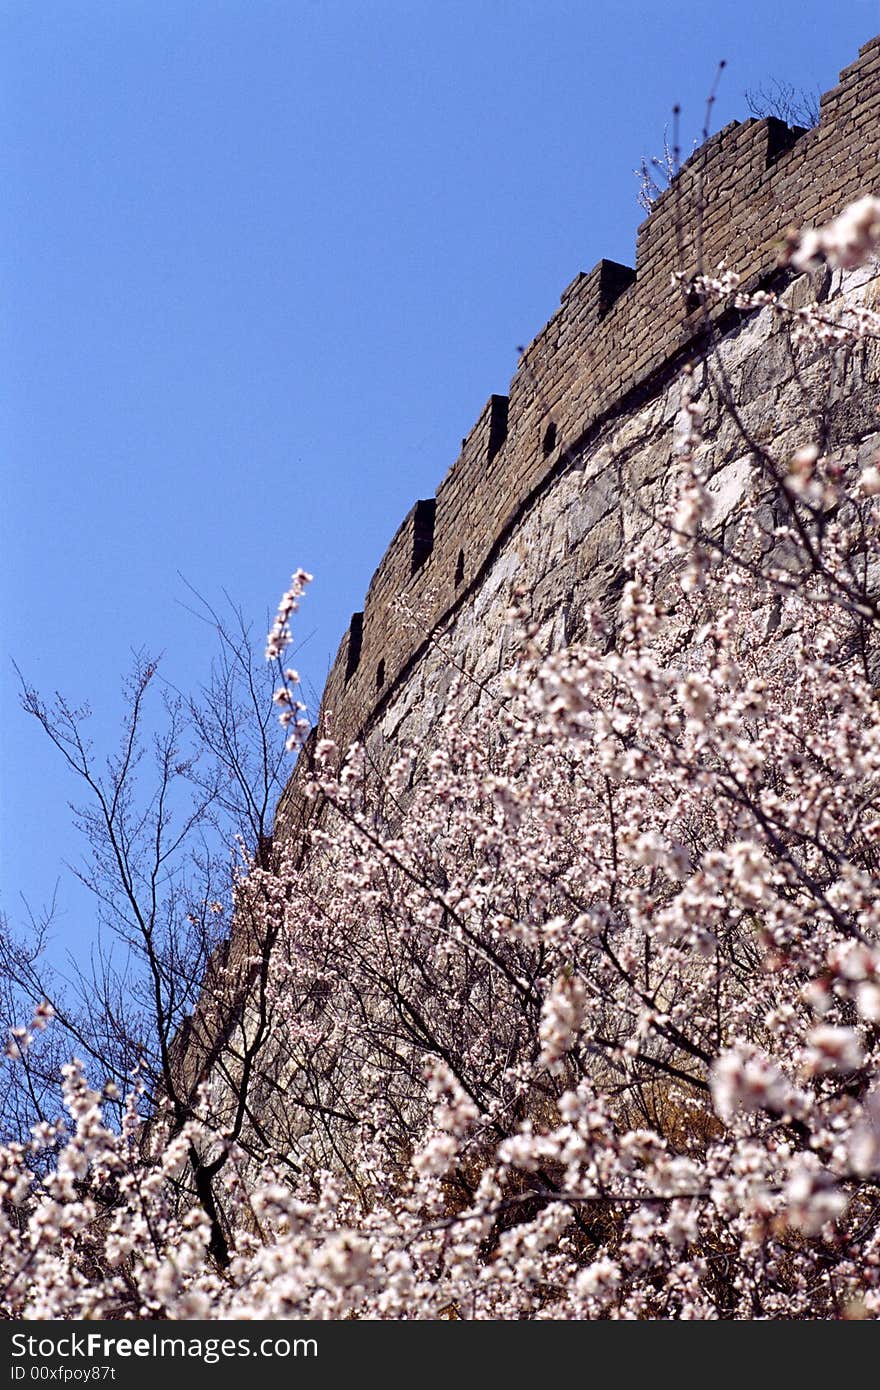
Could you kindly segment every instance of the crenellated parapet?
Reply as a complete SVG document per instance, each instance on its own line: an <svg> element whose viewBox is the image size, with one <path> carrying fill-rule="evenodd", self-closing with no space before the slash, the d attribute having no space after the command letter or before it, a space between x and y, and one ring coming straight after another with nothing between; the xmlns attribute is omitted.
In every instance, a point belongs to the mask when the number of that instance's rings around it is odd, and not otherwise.
<svg viewBox="0 0 880 1390"><path fill-rule="evenodd" d="M672 275L713 269L722 259L753 289L778 274L786 228L825 221L862 192L880 192L880 36L863 46L858 59L841 73L839 84L822 97L820 125L807 132L772 118L731 123L696 151L638 229L635 268L604 260L566 287L558 309L524 352L506 395L491 396L433 498L419 500L401 523L371 581L361 612L354 615L326 683L320 718L331 714L334 737L345 744L373 725L403 677L412 671L431 636L478 585L501 541L512 533L527 509L603 421L624 408L698 349L706 328L703 312L685 298ZM279 825L292 813L296 774L279 810Z"/></svg>

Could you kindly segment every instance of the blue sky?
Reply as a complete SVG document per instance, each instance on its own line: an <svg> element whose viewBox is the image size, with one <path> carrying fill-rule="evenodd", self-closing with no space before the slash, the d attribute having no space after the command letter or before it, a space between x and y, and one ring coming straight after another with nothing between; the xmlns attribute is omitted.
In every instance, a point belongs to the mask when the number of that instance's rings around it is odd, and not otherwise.
<svg viewBox="0 0 880 1390"><path fill-rule="evenodd" d="M58 935L75 946L90 934L93 908L63 865L80 854L67 805L77 788L39 731L18 708L12 658L38 687L92 703L95 746L112 748L131 648L162 652L165 677L188 690L206 674L212 637L187 611L184 578L217 603L225 589L255 621L258 635L297 564L317 576L298 623L300 670L317 689L385 546L414 499L431 495L490 392L504 392L516 364L516 344L529 341L553 311L564 285L603 256L632 262L638 221L636 164L660 148L672 104L682 103L685 138L697 136L717 60L728 60L712 124L749 115L743 91L773 77L824 90L880 26L878 0L718 0L672 4L579 0L0 0L0 294L0 434L4 454L0 674L0 910L21 921L23 894L36 909L58 888Z"/></svg>

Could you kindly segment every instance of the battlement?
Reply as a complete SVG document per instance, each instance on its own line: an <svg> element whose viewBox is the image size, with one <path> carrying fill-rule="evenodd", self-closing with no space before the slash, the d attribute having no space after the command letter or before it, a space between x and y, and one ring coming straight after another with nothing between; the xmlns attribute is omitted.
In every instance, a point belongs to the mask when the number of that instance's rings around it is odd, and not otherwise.
<svg viewBox="0 0 880 1390"><path fill-rule="evenodd" d="M344 745L368 729L436 631L475 588L502 539L515 527L530 503L601 424L698 348L705 328L702 312L687 303L672 275L713 269L723 258L751 289L776 275L786 228L825 221L862 193L880 189L880 35L861 47L859 58L841 73L839 84L822 97L820 125L808 132L772 118L730 123L693 154L638 229L634 269L604 259L588 273L579 273L563 292L558 309L524 352L506 395L491 395L434 498L418 501L399 527L369 586L362 613L354 616L326 683L320 719L332 714L332 733Z"/></svg>

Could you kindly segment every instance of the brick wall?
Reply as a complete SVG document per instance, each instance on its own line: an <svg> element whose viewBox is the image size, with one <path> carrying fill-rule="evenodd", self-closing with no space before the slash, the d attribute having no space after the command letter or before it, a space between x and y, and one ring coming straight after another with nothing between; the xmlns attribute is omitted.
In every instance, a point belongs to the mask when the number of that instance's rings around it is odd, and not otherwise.
<svg viewBox="0 0 880 1390"><path fill-rule="evenodd" d="M506 397L493 394L462 446L461 453L431 499L421 499L403 520L370 583L362 608L344 637L324 690L320 720L331 714L334 736L345 744L373 727L426 649L429 634L443 627L480 585L498 548L564 465L604 423L655 390L658 380L699 349L704 326L701 312L689 310L671 275L712 269L723 258L752 288L776 274L786 227L825 221L861 192L880 190L880 35L862 47L858 60L842 71L839 84L822 97L820 126L810 131L792 130L774 118L731 123L697 150L638 230L635 269L603 260L590 273L578 275L562 294L560 307L524 353ZM278 831L297 819L296 772L279 808ZM402 619L407 608L419 615L415 625Z"/></svg>

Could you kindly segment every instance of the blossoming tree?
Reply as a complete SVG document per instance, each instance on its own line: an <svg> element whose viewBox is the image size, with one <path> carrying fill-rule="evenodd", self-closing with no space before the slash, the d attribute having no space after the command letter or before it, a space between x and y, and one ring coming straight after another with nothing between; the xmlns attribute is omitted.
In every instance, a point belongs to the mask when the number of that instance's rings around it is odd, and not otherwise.
<svg viewBox="0 0 880 1390"><path fill-rule="evenodd" d="M561 651L544 651L524 593L511 595L521 650L502 690L463 721L453 689L431 756L403 747L379 775L362 747L338 749L325 728L302 786L314 809L300 840L244 862L234 885L236 914L260 928L233 941L225 976L243 1042L228 1040L223 1069L208 1069L184 1120L156 1095L146 1127L138 1123L138 1079L117 1126L106 1121L100 1082L74 1061L65 1072L66 1124L44 1122L0 1156L0 1284L11 1316L507 1318L876 1318L880 1312L880 720L877 702L880 471L876 460L833 456L808 420L799 447L780 460L751 433L711 355L708 376L752 457L752 502L720 536L702 463L703 384L686 375L679 428L677 494L645 542L633 549L616 623L593 613L587 640ZM805 365L833 376L840 351L871 348L878 320L852 295L798 308L772 293L745 296L725 269L687 284L706 303L784 319ZM853 271L880 245L880 201L866 197L828 226L791 240L792 265ZM293 747L304 733L294 671L283 670L291 622L308 576L297 573L269 639L281 718ZM217 1165L214 1194L225 1247L220 1260L210 1212L193 1197L191 1152ZM259 997L240 988L260 968Z"/></svg>

